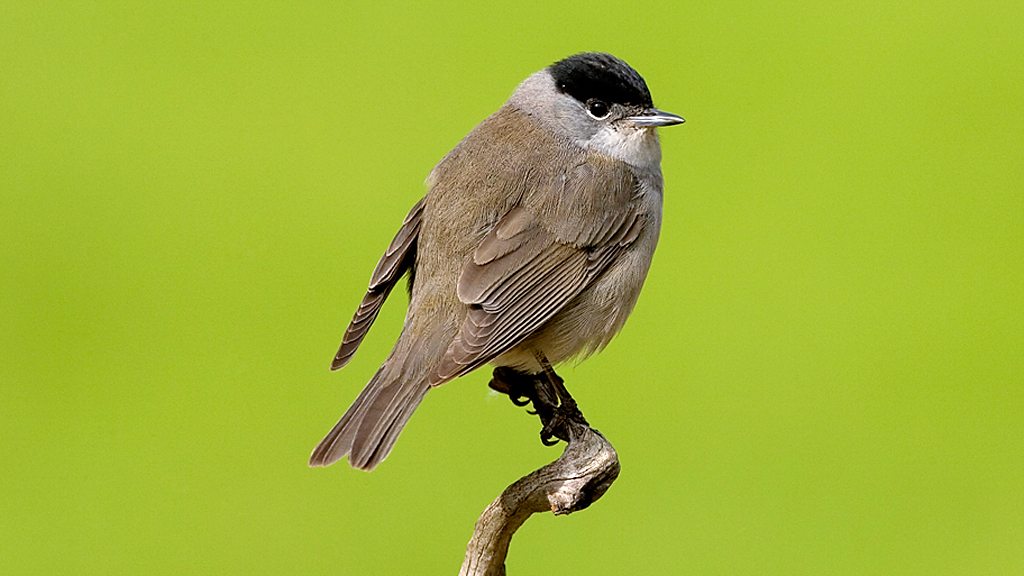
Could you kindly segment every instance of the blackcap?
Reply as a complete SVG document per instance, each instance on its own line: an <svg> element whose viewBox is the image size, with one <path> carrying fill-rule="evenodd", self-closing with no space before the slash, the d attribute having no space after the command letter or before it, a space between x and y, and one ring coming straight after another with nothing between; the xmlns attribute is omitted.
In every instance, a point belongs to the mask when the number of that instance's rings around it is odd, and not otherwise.
<svg viewBox="0 0 1024 576"><path fill-rule="evenodd" d="M403 329L391 353L345 414L315 449L309 463L318 467L348 456L351 466L369 470L386 458L416 407L431 389L489 363L528 374L539 374L546 365L586 356L604 348L623 325L636 302L651 263L661 224L663 181L660 167L661 151L655 128L683 123L682 117L656 109L644 79L624 61L605 53L581 53L553 64L523 80L506 103L469 133L429 174L426 196L414 205L374 270L367 291L346 332L331 369L339 369L350 360L401 276L408 275L410 299Z"/></svg>

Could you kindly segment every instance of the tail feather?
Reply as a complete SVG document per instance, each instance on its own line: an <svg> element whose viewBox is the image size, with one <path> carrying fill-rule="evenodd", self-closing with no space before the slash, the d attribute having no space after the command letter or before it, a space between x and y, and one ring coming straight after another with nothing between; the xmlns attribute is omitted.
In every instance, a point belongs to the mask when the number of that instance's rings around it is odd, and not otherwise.
<svg viewBox="0 0 1024 576"><path fill-rule="evenodd" d="M415 384L396 386L384 393L368 410L356 433L349 459L353 466L363 469L372 469L387 456L405 425L430 387L420 378Z"/></svg>
<svg viewBox="0 0 1024 576"><path fill-rule="evenodd" d="M374 376L339 421L313 451L309 462L311 466L327 466L348 455L351 466L365 470L371 470L387 457L404 426L429 389L423 377L407 375L405 370L391 368L395 365L389 360Z"/></svg>

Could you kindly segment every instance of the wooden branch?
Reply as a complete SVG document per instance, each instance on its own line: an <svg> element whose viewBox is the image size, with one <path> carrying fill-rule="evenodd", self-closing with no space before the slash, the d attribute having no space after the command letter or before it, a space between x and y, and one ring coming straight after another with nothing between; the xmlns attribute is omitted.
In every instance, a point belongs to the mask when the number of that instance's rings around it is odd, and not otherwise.
<svg viewBox="0 0 1024 576"><path fill-rule="evenodd" d="M517 400L521 395L530 398L545 427L542 435L555 436L567 441L567 447L559 458L513 483L485 509L476 524L474 533L468 545L460 576L505 576L504 564L513 534L532 514L549 510L556 515L567 514L584 509L601 497L619 475L620 465L614 448L601 434L589 426L567 393L558 405L552 403L552 388L545 388L542 381L535 381L536 390L511 389L502 379L498 369L491 386ZM556 386L565 391L559 378Z"/></svg>

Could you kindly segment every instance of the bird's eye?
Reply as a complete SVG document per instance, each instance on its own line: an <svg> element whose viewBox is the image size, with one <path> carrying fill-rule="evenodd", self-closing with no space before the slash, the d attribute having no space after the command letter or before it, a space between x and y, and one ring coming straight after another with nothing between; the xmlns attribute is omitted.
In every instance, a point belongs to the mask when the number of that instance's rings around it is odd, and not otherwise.
<svg viewBox="0 0 1024 576"><path fill-rule="evenodd" d="M601 100L593 99L589 99L586 104L589 114L595 118L599 119L603 119L609 114L609 110L607 104Z"/></svg>

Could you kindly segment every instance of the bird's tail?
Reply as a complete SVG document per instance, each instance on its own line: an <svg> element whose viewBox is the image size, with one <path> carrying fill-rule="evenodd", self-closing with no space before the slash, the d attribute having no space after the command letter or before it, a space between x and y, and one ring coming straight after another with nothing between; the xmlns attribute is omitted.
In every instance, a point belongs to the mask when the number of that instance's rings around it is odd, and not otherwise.
<svg viewBox="0 0 1024 576"><path fill-rule="evenodd" d="M371 470L387 457L404 426L424 397L429 388L424 370L408 366L409 355L393 354L378 371L339 421L314 450L309 460L310 466L327 466L346 456L353 467L365 470Z"/></svg>

